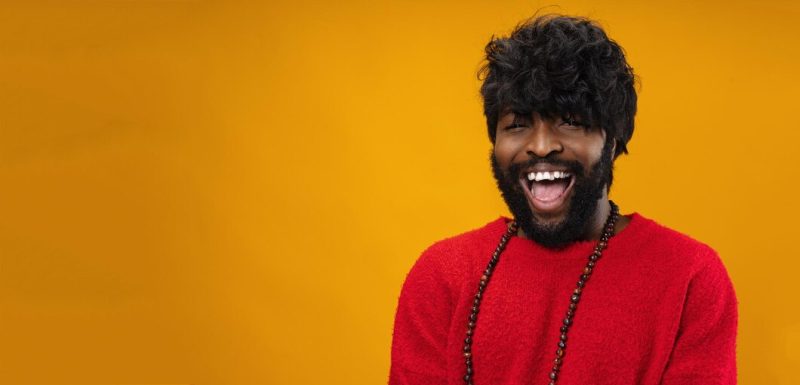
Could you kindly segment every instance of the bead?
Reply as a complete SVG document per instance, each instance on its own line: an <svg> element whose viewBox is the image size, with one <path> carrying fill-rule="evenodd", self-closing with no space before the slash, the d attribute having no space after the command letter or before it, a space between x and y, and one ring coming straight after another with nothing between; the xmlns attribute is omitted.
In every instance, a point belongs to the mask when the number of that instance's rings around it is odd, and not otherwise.
<svg viewBox="0 0 800 385"><path fill-rule="evenodd" d="M471 353L469 352L464 352L464 356L467 357L471 357Z"/></svg>
<svg viewBox="0 0 800 385"><path fill-rule="evenodd" d="M551 380L555 380L557 376L557 373L554 371L553 370L550 374L550 378Z"/></svg>
<svg viewBox="0 0 800 385"><path fill-rule="evenodd" d="M471 337L467 337L467 339L466 337L464 341L465 343L466 344L471 344L472 340Z"/></svg>
<svg viewBox="0 0 800 385"><path fill-rule="evenodd" d="M564 349L559 348L558 350L557 348L556 355L559 357L563 357L564 355Z"/></svg>
<svg viewBox="0 0 800 385"><path fill-rule="evenodd" d="M566 343L563 341L559 341L558 346L563 349L564 348L566 348Z"/></svg>
<svg viewBox="0 0 800 385"><path fill-rule="evenodd" d="M468 374L464 376L464 381L468 383L469 381L470 383L470 381L472 377L472 376Z"/></svg>
<svg viewBox="0 0 800 385"><path fill-rule="evenodd" d="M562 333L566 333L568 330L568 326L564 325L563 324L560 328L560 330Z"/></svg>
<svg viewBox="0 0 800 385"><path fill-rule="evenodd" d="M591 268L593 268L595 265L596 264L595 261L592 261L588 262L587 266Z"/></svg>
<svg viewBox="0 0 800 385"><path fill-rule="evenodd" d="M466 333L468 336L472 336L473 332L474 331L470 328L471 329L468 329Z"/></svg>
<svg viewBox="0 0 800 385"><path fill-rule="evenodd" d="M573 294L570 298L570 299L573 303L577 303L579 301L580 297L578 294Z"/></svg>
<svg viewBox="0 0 800 385"><path fill-rule="evenodd" d="M586 281L589 279L589 275L584 274L580 276L580 279Z"/></svg>
<svg viewBox="0 0 800 385"><path fill-rule="evenodd" d="M574 303L570 303L569 305L569 309L574 311L577 308L577 304Z"/></svg>
<svg viewBox="0 0 800 385"><path fill-rule="evenodd" d="M585 282L585 281L581 279L577 282L577 286L582 288L583 286L584 288Z"/></svg>
<svg viewBox="0 0 800 385"><path fill-rule="evenodd" d="M565 318L563 321L563 323L565 326L569 326L571 323L571 319L569 318Z"/></svg>
<svg viewBox="0 0 800 385"><path fill-rule="evenodd" d="M591 274L592 270L592 268L588 266L584 268L584 274Z"/></svg>
<svg viewBox="0 0 800 385"><path fill-rule="evenodd" d="M562 341L566 341L567 339L567 335L566 333L562 333L560 336L560 338Z"/></svg>
<svg viewBox="0 0 800 385"><path fill-rule="evenodd" d="M573 294L580 295L581 293L581 288L576 288L573 293Z"/></svg>
<svg viewBox="0 0 800 385"><path fill-rule="evenodd" d="M463 347L463 351L466 352L470 352L471 350L471 349L470 345L466 345Z"/></svg>
<svg viewBox="0 0 800 385"><path fill-rule="evenodd" d="M560 357L556 357L554 361L554 364L560 366L562 362L562 359Z"/></svg>

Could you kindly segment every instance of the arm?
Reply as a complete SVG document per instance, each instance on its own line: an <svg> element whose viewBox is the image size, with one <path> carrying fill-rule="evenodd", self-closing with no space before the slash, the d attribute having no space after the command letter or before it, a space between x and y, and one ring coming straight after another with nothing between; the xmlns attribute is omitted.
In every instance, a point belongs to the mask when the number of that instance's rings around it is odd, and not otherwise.
<svg viewBox="0 0 800 385"><path fill-rule="evenodd" d="M399 300L394 327L389 385L438 385L446 383L446 353L448 333L454 305L450 287L448 283L434 246L423 253L406 278Z"/></svg>
<svg viewBox="0 0 800 385"><path fill-rule="evenodd" d="M709 250L712 254L710 260L693 278L689 285L679 328L674 347L662 379L662 385L689 385L694 384L713 385L717 384L722 385L736 384L736 370L735 349L738 314L737 303L733 287L725 269L718 257L713 251Z"/></svg>

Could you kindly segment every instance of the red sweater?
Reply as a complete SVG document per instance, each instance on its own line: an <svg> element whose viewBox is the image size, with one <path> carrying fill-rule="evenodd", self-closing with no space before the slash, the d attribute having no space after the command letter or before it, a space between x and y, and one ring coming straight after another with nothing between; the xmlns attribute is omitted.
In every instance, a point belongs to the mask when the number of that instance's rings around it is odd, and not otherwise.
<svg viewBox="0 0 800 385"><path fill-rule="evenodd" d="M558 381L558 385L617 384L736 384L735 346L737 321L737 303L731 282L717 254L710 247L634 213L629 225L610 240L583 292L569 332L569 339ZM472 346L475 385L530 384L547 384L560 334L559 329L569 303L569 297L594 246L594 241L578 242L558 251L550 250L524 238L512 237L501 257L483 297ZM500 218L479 229L438 242L425 251L408 274L400 296L394 327L390 385L464 384L465 365L462 353L467 321L481 274L506 227L506 219Z"/></svg>

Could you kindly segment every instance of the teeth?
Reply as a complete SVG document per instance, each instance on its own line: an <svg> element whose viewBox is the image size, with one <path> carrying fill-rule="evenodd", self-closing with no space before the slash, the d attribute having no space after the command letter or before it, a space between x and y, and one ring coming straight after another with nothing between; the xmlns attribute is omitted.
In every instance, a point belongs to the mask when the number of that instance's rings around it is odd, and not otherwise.
<svg viewBox="0 0 800 385"><path fill-rule="evenodd" d="M549 172L545 171L546 172L532 172L527 175L528 181L536 181L536 182L544 180L548 180L552 181L557 179L568 178L572 176L569 173L560 171Z"/></svg>

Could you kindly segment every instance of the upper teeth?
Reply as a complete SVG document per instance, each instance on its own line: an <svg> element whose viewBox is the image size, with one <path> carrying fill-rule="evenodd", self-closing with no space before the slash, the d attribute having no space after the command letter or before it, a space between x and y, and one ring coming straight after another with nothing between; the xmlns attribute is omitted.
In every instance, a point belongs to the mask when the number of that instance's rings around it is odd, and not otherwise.
<svg viewBox="0 0 800 385"><path fill-rule="evenodd" d="M551 181L556 179L567 178L571 176L569 173L560 171L548 172L532 172L527 175L529 181L536 181L536 182L544 180L549 180Z"/></svg>

